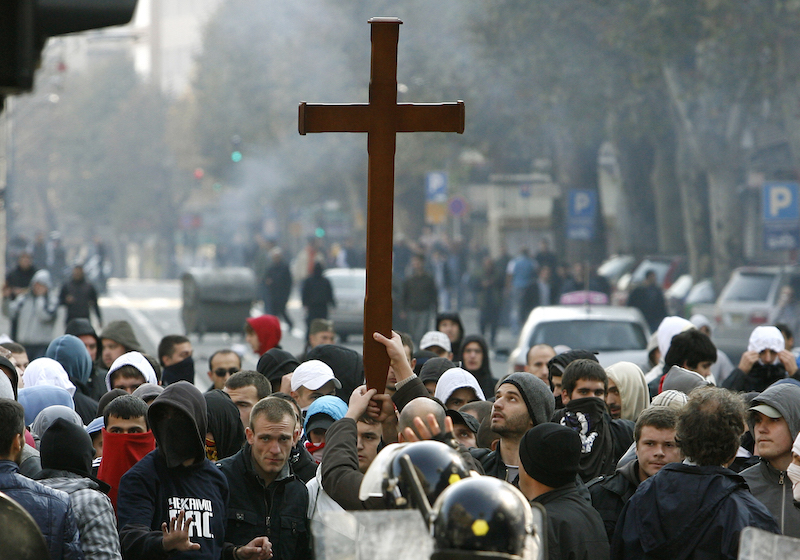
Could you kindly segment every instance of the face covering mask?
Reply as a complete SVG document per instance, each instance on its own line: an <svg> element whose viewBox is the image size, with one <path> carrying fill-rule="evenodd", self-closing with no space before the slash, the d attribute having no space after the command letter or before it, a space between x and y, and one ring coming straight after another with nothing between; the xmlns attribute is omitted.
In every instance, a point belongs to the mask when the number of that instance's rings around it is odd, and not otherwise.
<svg viewBox="0 0 800 560"><path fill-rule="evenodd" d="M787 469L787 474L789 478L792 482L793 488L793 496L795 501L800 501L800 466L792 462Z"/></svg>
<svg viewBox="0 0 800 560"><path fill-rule="evenodd" d="M171 384L183 380L194 384L195 367L193 357L190 356L180 362L171 365L164 368L162 375L165 385Z"/></svg>
<svg viewBox="0 0 800 560"><path fill-rule="evenodd" d="M317 464L321 463L323 452L325 446L325 442L315 444L309 441L305 441L305 446L307 450L312 456Z"/></svg>

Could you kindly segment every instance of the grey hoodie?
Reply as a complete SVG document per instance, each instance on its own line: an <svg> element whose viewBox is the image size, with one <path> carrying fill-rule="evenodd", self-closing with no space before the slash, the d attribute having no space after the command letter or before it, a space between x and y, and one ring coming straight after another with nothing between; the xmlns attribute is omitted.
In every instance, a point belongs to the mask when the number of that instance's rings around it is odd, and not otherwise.
<svg viewBox="0 0 800 560"><path fill-rule="evenodd" d="M778 471L762 458L759 463L741 472L754 496L766 506L775 518L784 536L800 537L800 510L793 506L792 485L785 471ZM752 400L751 406L766 404L778 410L787 422L793 442L800 430L800 386L791 381L781 381L773 384ZM748 421L752 433L754 429L753 418Z"/></svg>

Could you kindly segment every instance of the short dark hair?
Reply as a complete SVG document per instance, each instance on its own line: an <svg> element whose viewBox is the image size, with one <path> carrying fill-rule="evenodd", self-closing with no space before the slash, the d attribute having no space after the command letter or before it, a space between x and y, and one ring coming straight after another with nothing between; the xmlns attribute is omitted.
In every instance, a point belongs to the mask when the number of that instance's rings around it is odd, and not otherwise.
<svg viewBox="0 0 800 560"><path fill-rule="evenodd" d="M282 399L289 402L295 411L296 416L298 410L302 416L302 412L299 405L295 399L290 395L286 393L282 392L273 392L270 397ZM298 415L298 420L302 422L302 417Z"/></svg>
<svg viewBox="0 0 800 560"><path fill-rule="evenodd" d="M173 353L175 346L186 343L191 341L186 336L174 334L176 335L166 335L161 340L158 347L158 359L161 364L164 365L163 358L165 356L169 356Z"/></svg>
<svg viewBox="0 0 800 560"><path fill-rule="evenodd" d="M712 386L693 389L687 403L679 414L676 429L676 440L686 456L700 466L720 466L733 459L740 445L740 438L744 430L745 405L742 397L726 389Z"/></svg>
<svg viewBox="0 0 800 560"><path fill-rule="evenodd" d="M256 388L258 401L264 398L271 395L271 384L267 378L259 372L250 370L243 370L232 375L225 381L225 387L232 389L240 389L249 386L253 386Z"/></svg>
<svg viewBox="0 0 800 560"><path fill-rule="evenodd" d="M641 432L644 427L652 427L659 430L675 430L678 418L678 412L674 408L666 406L651 406L642 411L636 421L634 429L634 442L637 444L641 436Z"/></svg>
<svg viewBox="0 0 800 560"><path fill-rule="evenodd" d="M415 349L414 343L411 335L405 332L400 332L401 341L403 346L410 348L412 356L413 356Z"/></svg>
<svg viewBox="0 0 800 560"><path fill-rule="evenodd" d="M706 361L716 362L717 356L717 349L709 337L697 329L691 328L676 335L672 338L670 346L664 358L664 367L663 371L667 372L672 366L677 365L684 368L684 363L690 369L696 368L699 363Z"/></svg>
<svg viewBox="0 0 800 560"><path fill-rule="evenodd" d="M776 323L775 326L782 334L786 339L793 338L793 333L789 326L783 323ZM1 346L5 346L6 342Z"/></svg>
<svg viewBox="0 0 800 560"><path fill-rule="evenodd" d="M110 416L114 416L123 419L128 419L144 417L147 422L148 405L143 399L129 394L125 394L114 398L105 408L103 412L104 425L108 425Z"/></svg>
<svg viewBox="0 0 800 560"><path fill-rule="evenodd" d="M252 407L250 418L250 429L254 431L254 422L257 417L264 416L268 422L281 422L287 415L296 419L296 413L292 406L287 400L271 396L260 400Z"/></svg>
<svg viewBox="0 0 800 560"><path fill-rule="evenodd" d="M4 342L0 344L3 348L5 348L14 354L26 353L26 350L24 346L18 343L8 341L10 342Z"/></svg>
<svg viewBox="0 0 800 560"><path fill-rule="evenodd" d="M25 429L25 414L24 407L14 399L0 398L0 456L8 456L13 441L15 437L24 433Z"/></svg>
<svg viewBox="0 0 800 560"><path fill-rule="evenodd" d="M132 365L124 365L110 373L109 382L112 387L117 378L135 378L139 377L142 378L143 382L147 382L146 376L139 369Z"/></svg>
<svg viewBox="0 0 800 560"><path fill-rule="evenodd" d="M238 353L233 350L229 348L225 348L215 351L209 358L209 371L212 371L212 364L213 360L217 355L224 354L232 354L236 355L239 362L239 368L241 368L241 357Z"/></svg>
<svg viewBox="0 0 800 560"><path fill-rule="evenodd" d="M603 367L596 361L588 359L578 359L568 364L562 376L562 389L570 396L580 379L603 381L605 390L607 390L607 376Z"/></svg>

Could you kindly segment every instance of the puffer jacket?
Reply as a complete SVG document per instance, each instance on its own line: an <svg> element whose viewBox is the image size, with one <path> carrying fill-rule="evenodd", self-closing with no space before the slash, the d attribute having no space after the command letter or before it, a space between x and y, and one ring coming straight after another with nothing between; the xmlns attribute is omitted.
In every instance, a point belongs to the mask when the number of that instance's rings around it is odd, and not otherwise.
<svg viewBox="0 0 800 560"><path fill-rule="evenodd" d="M18 467L16 463L6 460L0 460L0 490L16 501L31 515L43 534L52 560L84 560L80 544L78 528L68 494L52 489L28 479L18 473Z"/></svg>
<svg viewBox="0 0 800 560"><path fill-rule="evenodd" d="M41 484L68 494L74 511L79 531L81 547L87 560L121 560L119 536L117 530L116 516L109 498L101 491L98 482L67 471L43 471L42 475L48 477L38 480Z"/></svg>

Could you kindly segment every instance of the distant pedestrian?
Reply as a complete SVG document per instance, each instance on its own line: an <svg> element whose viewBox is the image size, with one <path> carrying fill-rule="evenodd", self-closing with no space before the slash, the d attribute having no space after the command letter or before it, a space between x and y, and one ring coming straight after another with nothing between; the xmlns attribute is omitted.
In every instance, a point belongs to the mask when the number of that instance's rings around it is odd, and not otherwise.
<svg viewBox="0 0 800 560"><path fill-rule="evenodd" d="M293 322L287 313L286 308L291 291L293 282L292 275L289 267L283 257L283 252L280 247L273 247L270 251L271 264L266 272L265 278L265 282L268 289L270 305L270 313L280 318L283 318L288 325L290 330L293 328Z"/></svg>
<svg viewBox="0 0 800 560"><path fill-rule="evenodd" d="M24 346L30 360L43 356L48 345L51 340L56 317L57 302L51 290L52 286L49 271L41 270L35 273L31 280L29 290L21 294L13 300L3 298L3 312L10 317L12 322L16 327L15 340Z"/></svg>
<svg viewBox="0 0 800 560"><path fill-rule="evenodd" d="M667 314L666 306L663 292L657 284L656 274L654 270L647 270L644 282L639 286L633 289L628 298L628 306L637 308L641 311L652 333L656 331L660 323Z"/></svg>
<svg viewBox="0 0 800 560"><path fill-rule="evenodd" d="M481 270L477 276L476 297L476 302L479 309L479 327L481 334L488 338L492 346L494 346L504 304L503 298L504 278L504 270L501 263L496 262L488 255L483 261Z"/></svg>
<svg viewBox="0 0 800 560"><path fill-rule="evenodd" d="M507 270L508 283L510 290L512 302L511 319L511 325L513 333L517 334L527 317L526 311L525 294L529 287L535 282L536 276L536 264L530 256L529 251L527 247L522 247L519 254L516 258L509 262Z"/></svg>
<svg viewBox="0 0 800 560"><path fill-rule="evenodd" d="M329 312L329 308L336 305L332 284L323 274L323 267L321 263L317 262L314 266L312 274L303 282L301 293L302 303L306 311L306 338L310 330L310 325L313 320L319 318L328 319Z"/></svg>
<svg viewBox="0 0 800 560"><path fill-rule="evenodd" d="M416 254L411 257L411 273L403 283L401 305L401 316L408 321L408 331L414 341L420 340L430 328L436 312L438 296L435 282L433 278L425 269L424 255Z"/></svg>
<svg viewBox="0 0 800 560"><path fill-rule="evenodd" d="M73 268L70 280L62 285L59 297L59 305L65 305L67 310L65 321L67 323L74 319L82 318L91 320L91 312L93 311L99 324L102 325L102 318L100 309L98 303L98 295L94 286L86 280L83 267L82 265L77 265Z"/></svg>

